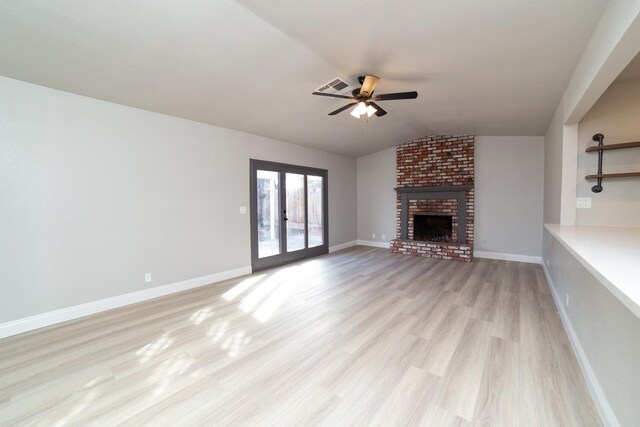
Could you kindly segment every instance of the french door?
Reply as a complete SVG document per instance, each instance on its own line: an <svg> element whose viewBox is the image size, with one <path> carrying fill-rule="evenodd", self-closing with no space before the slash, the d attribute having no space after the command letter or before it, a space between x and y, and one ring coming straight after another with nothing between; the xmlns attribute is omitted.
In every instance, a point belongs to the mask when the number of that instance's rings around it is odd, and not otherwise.
<svg viewBox="0 0 640 427"><path fill-rule="evenodd" d="M327 171L325 170L251 159L250 163L251 203L251 250L253 271L276 266L300 259L328 253L328 220Z"/></svg>

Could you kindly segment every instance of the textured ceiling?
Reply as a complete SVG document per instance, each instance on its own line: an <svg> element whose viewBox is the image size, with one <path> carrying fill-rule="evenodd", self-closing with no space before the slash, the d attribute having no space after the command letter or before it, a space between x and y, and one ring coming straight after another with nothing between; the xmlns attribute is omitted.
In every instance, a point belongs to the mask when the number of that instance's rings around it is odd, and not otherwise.
<svg viewBox="0 0 640 427"><path fill-rule="evenodd" d="M270 2L254 0L134 1L29 0L0 3L0 75L101 99L353 156L374 152L429 133L469 133L489 135L543 135L572 72L607 2L603 0L496 0L485 2L468 0L342 1L281 0ZM343 101L309 95L314 89L338 75L355 83L355 78L365 72L382 77L376 93L418 90L417 100L384 102L388 116L357 121L346 112L332 118L325 114L343 105Z"/></svg>

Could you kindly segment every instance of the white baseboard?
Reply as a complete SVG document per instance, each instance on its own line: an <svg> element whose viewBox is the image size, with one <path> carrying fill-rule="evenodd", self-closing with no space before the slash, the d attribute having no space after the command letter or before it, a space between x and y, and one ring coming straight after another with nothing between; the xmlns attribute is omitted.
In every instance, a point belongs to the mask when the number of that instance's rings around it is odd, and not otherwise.
<svg viewBox="0 0 640 427"><path fill-rule="evenodd" d="M538 256L533 256L514 254L500 253L480 251L474 251L474 257L501 260L523 262L527 263L542 264L542 257Z"/></svg>
<svg viewBox="0 0 640 427"><path fill-rule="evenodd" d="M360 240L356 240L357 244L360 245L375 247L383 248L387 249L390 247L390 243L386 241L376 241Z"/></svg>
<svg viewBox="0 0 640 427"><path fill-rule="evenodd" d="M593 370L571 323L561 299L558 294L553 281L547 269L546 265L542 264L542 267L556 306L558 310L565 329L567 333L575 355L578 361L595 404L601 418L605 426L610 427L619 427L620 424L605 396L604 392Z"/></svg>
<svg viewBox="0 0 640 427"><path fill-rule="evenodd" d="M77 305L0 324L0 339L52 325L135 303L214 283L245 275L252 272L251 266L244 267L203 276L139 291Z"/></svg>
<svg viewBox="0 0 640 427"><path fill-rule="evenodd" d="M358 241L353 240L348 242L329 247L329 253L330 253L351 247L356 245Z"/></svg>

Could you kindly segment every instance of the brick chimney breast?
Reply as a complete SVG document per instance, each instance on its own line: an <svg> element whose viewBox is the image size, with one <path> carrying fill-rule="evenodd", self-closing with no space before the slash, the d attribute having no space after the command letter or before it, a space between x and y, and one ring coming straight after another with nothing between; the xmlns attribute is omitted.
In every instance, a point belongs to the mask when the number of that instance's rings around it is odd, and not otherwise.
<svg viewBox="0 0 640 427"><path fill-rule="evenodd" d="M390 252L468 262L472 260L473 250L474 224L474 135L431 135L397 146L396 151L397 203L397 238L391 242ZM444 216L450 217L452 222L450 242L421 240L414 240L414 219L415 215ZM402 212L402 191L411 190L407 199L407 213ZM402 219L404 215L406 223L405 237L402 234ZM465 219L466 226L458 227L460 215ZM454 195L464 194L464 199L458 200ZM458 235L458 230L462 230L464 234L461 239ZM460 207L465 211L462 215L458 212Z"/></svg>

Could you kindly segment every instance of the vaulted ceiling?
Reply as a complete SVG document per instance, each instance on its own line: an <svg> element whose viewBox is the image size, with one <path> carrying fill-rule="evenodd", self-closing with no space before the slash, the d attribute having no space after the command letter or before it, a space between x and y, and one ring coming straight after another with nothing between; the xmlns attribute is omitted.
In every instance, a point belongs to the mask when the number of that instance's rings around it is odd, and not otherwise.
<svg viewBox="0 0 640 427"><path fill-rule="evenodd" d="M384 0L286 0L270 1L250 0L134 1L90 0L27 0L0 3L0 75L135 107L252 133L297 144L355 156L374 152L429 133L468 133L488 135L543 135L567 83L606 4L606 0L407 0L392 2ZM356 84L356 77L364 73L380 76L377 93L418 90L417 100L384 102L388 116L356 120L346 112L330 118L327 113L345 104L340 100L310 96L313 90L337 76Z"/></svg>

